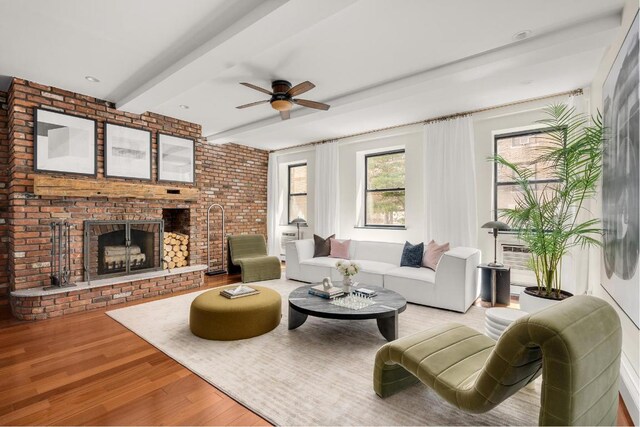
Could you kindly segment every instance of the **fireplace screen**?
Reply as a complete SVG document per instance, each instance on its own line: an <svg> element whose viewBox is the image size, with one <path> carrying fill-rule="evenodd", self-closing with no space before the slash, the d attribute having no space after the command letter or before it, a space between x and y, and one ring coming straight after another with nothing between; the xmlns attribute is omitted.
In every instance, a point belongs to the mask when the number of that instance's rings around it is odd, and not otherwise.
<svg viewBox="0 0 640 427"><path fill-rule="evenodd" d="M85 243L84 247L85 257L85 280L95 279L162 269L161 258L161 253L163 237L163 221L85 221Z"/></svg>

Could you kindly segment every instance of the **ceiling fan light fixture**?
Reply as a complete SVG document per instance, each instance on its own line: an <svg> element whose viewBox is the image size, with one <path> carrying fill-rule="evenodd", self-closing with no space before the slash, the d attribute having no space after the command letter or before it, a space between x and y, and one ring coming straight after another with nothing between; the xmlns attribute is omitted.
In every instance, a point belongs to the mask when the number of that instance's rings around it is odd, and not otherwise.
<svg viewBox="0 0 640 427"><path fill-rule="evenodd" d="M275 110L280 111L287 111L291 110L293 103L289 100L283 99L280 99L276 100L272 100L271 105Z"/></svg>
<svg viewBox="0 0 640 427"><path fill-rule="evenodd" d="M297 98L297 96L307 92L315 87L313 83L305 81L293 87L290 82L285 80L274 80L272 83L272 92L247 82L240 82L240 84L260 92L270 95L270 99L266 99L241 105L236 107L238 109L243 109L265 103L269 103L274 110L279 111L282 120L288 120L290 117L290 112L295 104L304 107L325 111L329 109L330 105L319 102Z"/></svg>

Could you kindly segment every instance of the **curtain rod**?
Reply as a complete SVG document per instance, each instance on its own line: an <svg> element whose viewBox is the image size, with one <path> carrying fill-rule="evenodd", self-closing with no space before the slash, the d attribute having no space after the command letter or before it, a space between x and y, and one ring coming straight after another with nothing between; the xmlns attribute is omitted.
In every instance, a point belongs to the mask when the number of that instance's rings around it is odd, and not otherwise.
<svg viewBox="0 0 640 427"><path fill-rule="evenodd" d="M276 152L308 146L312 146L364 135L376 133L389 130L421 124L425 124L449 120L456 118L493 110L526 103L562 96L576 96L583 95L583 88L557 93L549 95L512 102L478 109L464 112L441 116L408 123L400 124L357 133L342 136L333 138L315 141L301 144L276 150L270 150L270 152Z"/></svg>

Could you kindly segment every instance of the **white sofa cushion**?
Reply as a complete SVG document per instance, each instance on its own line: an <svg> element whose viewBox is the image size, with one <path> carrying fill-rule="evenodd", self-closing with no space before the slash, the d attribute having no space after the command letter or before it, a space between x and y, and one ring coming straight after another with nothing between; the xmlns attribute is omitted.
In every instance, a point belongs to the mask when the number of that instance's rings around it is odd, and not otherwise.
<svg viewBox="0 0 640 427"><path fill-rule="evenodd" d="M354 276L354 279L364 285L370 285L384 287L384 274L388 271L395 269L397 266L391 263L358 259L353 261L361 266L360 272Z"/></svg>
<svg viewBox="0 0 640 427"><path fill-rule="evenodd" d="M384 277L384 287L397 292L402 295L409 301L414 303L432 306L437 306L438 297L437 292L442 292L447 290L438 289L435 283L435 271L425 268L403 267L398 267L386 273Z"/></svg>
<svg viewBox="0 0 640 427"><path fill-rule="evenodd" d="M325 257L317 257L319 258L314 258L303 261L299 266L300 276L295 278L309 283L314 283L321 282L325 277L329 277L334 281L341 280L342 278L335 267L335 263L336 259Z"/></svg>
<svg viewBox="0 0 640 427"><path fill-rule="evenodd" d="M351 260L362 267L360 271L353 279L365 285L384 286L384 273L398 267L393 264L383 262L364 260ZM340 259L325 257L318 257L304 260L300 263L301 269L305 278L311 278L318 277L317 274L322 274L326 277L331 277L332 281L342 280L342 277L335 267L336 262Z"/></svg>
<svg viewBox="0 0 640 427"><path fill-rule="evenodd" d="M318 257L314 258L309 258L299 263L302 265L308 265L324 267L331 267L335 268L336 262L339 260L335 258L325 257Z"/></svg>
<svg viewBox="0 0 640 427"><path fill-rule="evenodd" d="M431 283L435 283L435 271L428 268L401 267L397 267L385 273L387 276L408 279Z"/></svg>
<svg viewBox="0 0 640 427"><path fill-rule="evenodd" d="M390 270L397 268L397 266L393 264L385 262L362 260L357 259L352 261L360 266L360 272L379 274L384 274Z"/></svg>

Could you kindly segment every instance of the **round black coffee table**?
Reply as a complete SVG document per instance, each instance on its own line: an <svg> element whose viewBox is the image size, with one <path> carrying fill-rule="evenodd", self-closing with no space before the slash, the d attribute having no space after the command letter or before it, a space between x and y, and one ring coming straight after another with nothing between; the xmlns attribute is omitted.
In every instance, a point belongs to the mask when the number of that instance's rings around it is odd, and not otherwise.
<svg viewBox="0 0 640 427"><path fill-rule="evenodd" d="M375 290L378 296L373 297L375 304L358 310L332 305L329 300L309 294L309 288L315 285L306 285L295 289L289 296L288 325L289 330L295 329L302 325L309 316L332 319L360 320L369 319L376 319L379 331L389 341L395 340L398 335L398 315L406 309L407 300L396 292L375 286L365 285L359 287Z"/></svg>

